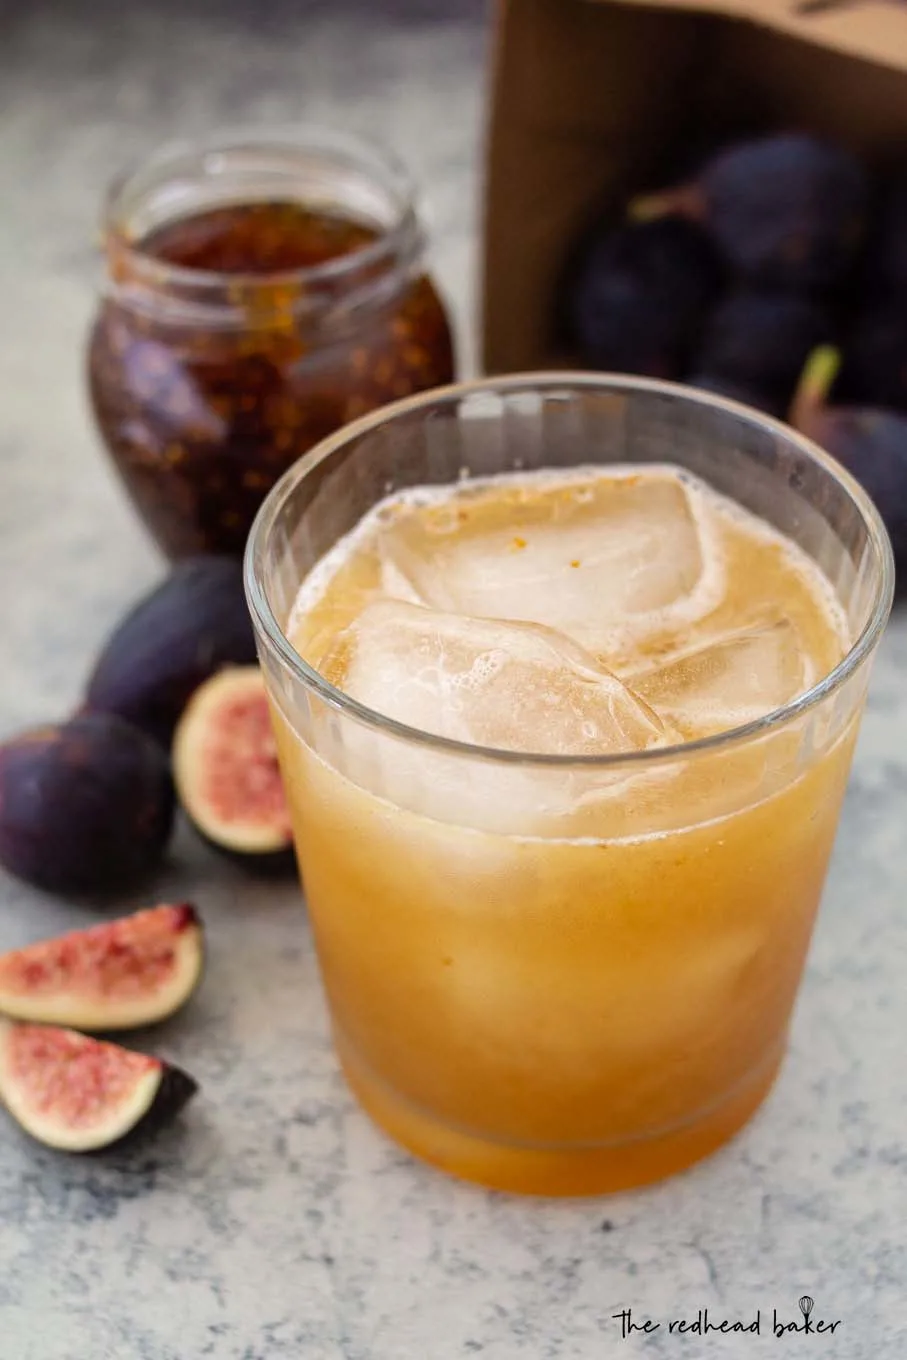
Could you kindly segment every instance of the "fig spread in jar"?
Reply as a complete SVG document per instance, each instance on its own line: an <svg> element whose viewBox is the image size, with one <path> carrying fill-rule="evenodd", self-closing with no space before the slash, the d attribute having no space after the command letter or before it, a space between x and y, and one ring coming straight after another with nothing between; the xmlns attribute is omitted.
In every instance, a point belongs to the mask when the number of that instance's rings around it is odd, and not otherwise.
<svg viewBox="0 0 907 1360"><path fill-rule="evenodd" d="M229 142L160 155L117 184L110 197L106 230L108 282L89 342L89 379L93 408L104 441L138 511L166 554L173 558L202 551L241 553L255 513L270 487L301 454L345 423L382 404L453 379L452 343L446 312L423 266L424 245L407 180L392 162L349 138L306 132Z"/></svg>

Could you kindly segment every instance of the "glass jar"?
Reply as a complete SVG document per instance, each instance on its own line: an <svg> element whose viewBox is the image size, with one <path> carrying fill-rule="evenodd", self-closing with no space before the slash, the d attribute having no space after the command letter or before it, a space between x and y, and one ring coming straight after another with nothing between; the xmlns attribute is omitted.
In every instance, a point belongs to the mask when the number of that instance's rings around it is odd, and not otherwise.
<svg viewBox="0 0 907 1360"><path fill-rule="evenodd" d="M451 333L444 307L424 267L425 244L408 177L393 159L346 135L304 129L215 139L204 144L162 151L115 182L108 197L104 227L107 265L106 285L89 340L88 367L91 401L99 429L133 503L163 550L171 559L202 551L240 554L260 503L282 473L313 445L348 421L390 401L452 380L454 366Z"/></svg>

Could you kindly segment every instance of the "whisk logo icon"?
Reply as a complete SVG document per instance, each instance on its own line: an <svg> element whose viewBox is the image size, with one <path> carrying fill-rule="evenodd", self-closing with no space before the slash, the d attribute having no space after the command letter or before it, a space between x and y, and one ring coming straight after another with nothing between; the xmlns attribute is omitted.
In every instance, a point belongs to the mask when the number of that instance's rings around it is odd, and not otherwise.
<svg viewBox="0 0 907 1360"><path fill-rule="evenodd" d="M819 1334L834 1333L841 1324L840 1320L832 1321L813 1317L815 1302L811 1296L805 1294L797 1301L802 1321L786 1321L778 1315L777 1310L773 1310L773 1333L776 1338L792 1333L808 1334L815 1333Z"/></svg>

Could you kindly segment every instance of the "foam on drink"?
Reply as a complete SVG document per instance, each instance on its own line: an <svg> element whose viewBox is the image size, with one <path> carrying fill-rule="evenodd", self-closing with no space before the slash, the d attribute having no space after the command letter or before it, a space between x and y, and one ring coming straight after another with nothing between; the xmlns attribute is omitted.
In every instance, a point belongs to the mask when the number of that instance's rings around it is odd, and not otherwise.
<svg viewBox="0 0 907 1360"><path fill-rule="evenodd" d="M607 755L644 748L639 726L564 720L595 708L595 693L619 693L622 713L641 703L655 712L665 744L737 727L785 705L835 666L848 647L847 625L830 585L812 560L772 528L686 472L665 465L508 474L439 488L417 487L385 498L324 558L302 584L287 633L302 654L332 682L371 709L427 731L475 744L540 753ZM501 723L502 694L510 693L512 721ZM548 651L539 643L539 628L547 630ZM386 607L377 629L374 610Z"/></svg>

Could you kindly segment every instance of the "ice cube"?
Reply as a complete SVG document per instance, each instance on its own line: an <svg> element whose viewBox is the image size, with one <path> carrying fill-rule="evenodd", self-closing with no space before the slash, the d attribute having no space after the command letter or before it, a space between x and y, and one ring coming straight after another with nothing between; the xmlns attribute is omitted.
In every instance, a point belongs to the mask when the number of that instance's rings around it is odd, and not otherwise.
<svg viewBox="0 0 907 1360"><path fill-rule="evenodd" d="M374 710L420 730L476 745L538 754L605 755L641 750L670 740L663 722L624 685L575 643L554 630L540 625L457 616L401 602L378 600L366 607L343 641L345 675L341 683L345 693Z"/></svg>
<svg viewBox="0 0 907 1360"><path fill-rule="evenodd" d="M633 687L660 715L677 723L687 735L704 735L742 725L777 709L807 689L812 682L811 667L792 622L782 617L715 638L675 655L650 671L630 677Z"/></svg>
<svg viewBox="0 0 907 1360"><path fill-rule="evenodd" d="M611 474L567 482L559 480L492 494L482 488L439 505L433 514L422 509L390 524L381 544L386 595L419 600L434 609L479 617L529 621L559 630L595 652L620 651L629 637L635 640L676 617L699 617L718 602L724 584L709 511L700 491L670 470L642 474Z"/></svg>
<svg viewBox="0 0 907 1360"><path fill-rule="evenodd" d="M450 616L401 602L375 601L337 644L338 683L353 697L373 709L422 730L479 745L534 753L605 754L662 746L679 738L630 691L572 641L542 626ZM498 834L570 836L598 834L601 821L594 808L604 800L620 808L629 780L646 777L629 773L625 764L549 767L475 756L400 737L351 720L322 731L317 746L324 759L347 778L396 806L433 820Z"/></svg>

